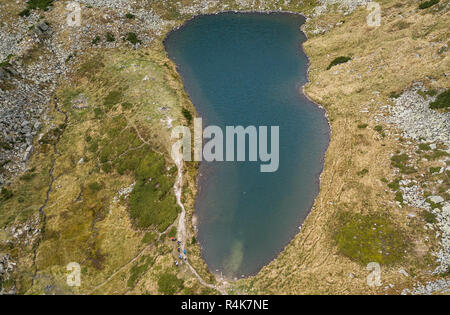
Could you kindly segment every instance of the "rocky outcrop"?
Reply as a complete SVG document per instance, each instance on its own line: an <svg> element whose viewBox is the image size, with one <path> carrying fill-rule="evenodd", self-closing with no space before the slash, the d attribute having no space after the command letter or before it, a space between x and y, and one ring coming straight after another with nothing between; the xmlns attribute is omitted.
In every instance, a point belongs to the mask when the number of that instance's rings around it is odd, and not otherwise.
<svg viewBox="0 0 450 315"><path fill-rule="evenodd" d="M436 97L423 97L418 92L424 88L422 83L416 83L412 88L405 91L396 99L394 99L394 106L388 106L391 116L386 119L386 121L395 125L403 131L403 137L415 140L423 139L426 142L442 142L446 144L450 144L450 112L440 112L429 108L429 103L433 101Z"/></svg>
<svg viewBox="0 0 450 315"><path fill-rule="evenodd" d="M16 266L16 263L11 260L11 256L8 254L0 253L0 295L9 294L16 294L16 290L14 285L6 291L3 289L1 284L6 281L10 279L10 275L14 270Z"/></svg>
<svg viewBox="0 0 450 315"><path fill-rule="evenodd" d="M400 131L402 137L408 140L407 144L413 147L420 142L429 144L431 149L436 149L437 144L443 145L450 154L450 112L440 112L429 108L429 103L433 101L435 97L428 96L424 93L418 93L425 90L423 83L417 81L412 87L407 89L399 96L393 100L394 105L388 105L383 107L389 112L381 119ZM435 218L435 222L426 224L425 228L430 231L435 233L436 238L440 240L440 248L434 254L439 265L433 272L435 274L442 274L450 270L450 201L445 199L439 195L433 195L425 198L421 183L415 179L404 179L399 182L399 188L403 196L403 202L410 206L430 212ZM444 156L441 160L442 165L448 165L450 158ZM426 286L416 292L430 292L433 291ZM450 170L448 166L444 166L439 169L438 173L442 173L446 170ZM426 186L430 186L434 183L426 182Z"/></svg>

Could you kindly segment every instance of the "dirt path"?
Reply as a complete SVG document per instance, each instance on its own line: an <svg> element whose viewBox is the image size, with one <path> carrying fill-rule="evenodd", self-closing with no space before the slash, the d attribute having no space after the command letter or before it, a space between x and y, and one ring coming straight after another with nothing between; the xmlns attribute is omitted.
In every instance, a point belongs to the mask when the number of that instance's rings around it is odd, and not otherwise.
<svg viewBox="0 0 450 315"><path fill-rule="evenodd" d="M186 211L184 206L181 201L183 181L183 174L182 176L183 165L182 156L180 155L174 161L177 167L177 178L175 182L174 189L176 197L177 203L180 207L182 211L180 215L177 230L177 238L180 242L180 249L182 253L185 249L186 239L186 227L185 223L186 219ZM225 283L220 283L220 285L215 285L207 283L198 273L192 266L187 259L184 263L186 264L191 271L196 277L202 285L218 291L223 295L227 295L225 288Z"/></svg>
<svg viewBox="0 0 450 315"><path fill-rule="evenodd" d="M124 265L118 269L112 274L104 281L91 290L88 294L89 295L91 295L95 293L95 292L106 284L114 277L120 273L124 270L131 264L141 257L147 249L148 248L147 246L139 252L134 258L129 261Z"/></svg>

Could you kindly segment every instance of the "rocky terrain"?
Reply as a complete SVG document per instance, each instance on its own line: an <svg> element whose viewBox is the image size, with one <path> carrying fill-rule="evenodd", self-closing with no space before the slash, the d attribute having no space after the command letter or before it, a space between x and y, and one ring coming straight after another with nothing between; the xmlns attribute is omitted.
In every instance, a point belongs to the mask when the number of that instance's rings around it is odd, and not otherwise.
<svg viewBox="0 0 450 315"><path fill-rule="evenodd" d="M432 150L436 150L438 144L447 154L440 160L441 166L436 169L436 173L441 174L447 174L450 170L450 112L440 112L429 108L429 104L436 98L418 94L425 89L423 83L418 82L399 96L394 99L394 105L386 107L390 115L386 117L385 121L401 131L401 136L405 139L410 139L407 143L411 147L415 147L418 143L428 147ZM435 231L437 238L440 238L440 249L435 254L439 265L433 272L437 274L444 273L450 268L450 203L448 197L450 190L442 191L443 196L437 195L424 196L424 190L420 186L420 182L413 179L404 179L399 181L400 189L403 194L404 203L416 208L420 208L432 213L435 217L435 223L426 223L426 228ZM437 179L437 184L442 184L444 179ZM448 286L445 282L438 282L445 287ZM410 154L413 156L417 154L413 150ZM426 181L427 187L433 182ZM426 162L427 158L422 158Z"/></svg>

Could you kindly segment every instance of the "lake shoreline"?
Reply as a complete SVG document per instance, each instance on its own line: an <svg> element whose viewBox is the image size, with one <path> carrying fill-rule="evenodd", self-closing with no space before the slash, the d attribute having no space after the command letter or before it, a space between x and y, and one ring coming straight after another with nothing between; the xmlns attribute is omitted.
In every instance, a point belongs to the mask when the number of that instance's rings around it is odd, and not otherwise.
<svg viewBox="0 0 450 315"><path fill-rule="evenodd" d="M226 278L227 282L255 276L266 266L276 260L294 238L300 231L306 219L312 210L320 191L321 185L321 178L324 169L325 155L331 139L331 126L326 109L320 104L314 101L306 94L305 85L309 83L310 60L304 49L303 45L308 39L306 32L302 28L309 19L302 13L287 11L266 11L262 12L253 10L245 11L229 10L221 12L196 15L174 28L166 34L163 40L163 44L166 52L168 54L167 40L173 32L177 31L184 28L192 22L200 18L207 16L215 16L221 14L231 13L236 15L243 14L280 15L299 16L304 19L299 26L297 30L301 34L305 36L305 40L300 43L300 51L306 58L307 63L305 67L306 82L302 86L298 88L298 93L303 96L319 110L327 122L327 129L326 131L327 143L321 155L320 165L320 169L314 177L314 181L312 184L315 188L314 198L306 208L307 209L305 218L301 219L297 227L288 237L289 241L280 249L273 253L272 258L255 272L247 274L243 277ZM201 162L195 177L196 192L194 199L196 205L199 191L201 190L200 177L205 176L201 171L203 166ZM194 234L198 240L198 220L197 212L194 207L194 212L192 216L192 225ZM204 255L204 248L201 243L197 240L197 245L200 249L202 261L206 262ZM218 280L219 278L225 279L223 276L214 272L208 267L209 272L215 275ZM178 64L169 57L169 58L175 65L178 73L182 76ZM184 89L193 105L190 93Z"/></svg>

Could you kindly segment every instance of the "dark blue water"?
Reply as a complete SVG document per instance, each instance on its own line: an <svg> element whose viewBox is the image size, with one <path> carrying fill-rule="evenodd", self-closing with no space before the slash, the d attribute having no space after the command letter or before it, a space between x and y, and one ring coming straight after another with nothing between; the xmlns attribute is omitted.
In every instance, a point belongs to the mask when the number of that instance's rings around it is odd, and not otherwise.
<svg viewBox="0 0 450 315"><path fill-rule="evenodd" d="M306 38L299 28L304 21L304 17L287 14L245 14L226 13L217 15L202 16L189 21L185 26L169 35L166 41L166 48L169 56L177 65L187 91L205 125L232 126L280 126L280 162L278 171L273 173L260 173L260 162L202 162L200 167L199 190L196 202L196 213L198 217L198 239L202 248L202 254L211 271L231 277L247 276L255 273L277 256L297 232L308 213L318 192L318 178L323 166L323 158L329 139L329 128L323 111L302 95L301 88L307 81L307 59L301 48L301 44Z"/></svg>

